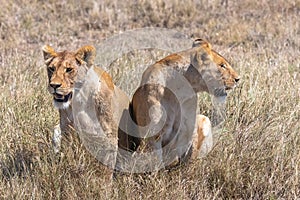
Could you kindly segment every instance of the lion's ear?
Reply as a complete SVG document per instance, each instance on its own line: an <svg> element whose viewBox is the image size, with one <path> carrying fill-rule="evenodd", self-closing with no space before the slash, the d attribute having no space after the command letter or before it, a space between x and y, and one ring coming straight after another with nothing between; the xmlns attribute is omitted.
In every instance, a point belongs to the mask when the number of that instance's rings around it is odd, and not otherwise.
<svg viewBox="0 0 300 200"><path fill-rule="evenodd" d="M95 47L91 46L84 46L82 47L76 51L76 57L79 61L83 61L86 62L88 67L91 67L89 66L93 65L96 54L96 50Z"/></svg>
<svg viewBox="0 0 300 200"><path fill-rule="evenodd" d="M57 56L57 54L53 48L48 45L46 45L42 47L43 54L44 58L46 64L48 65L51 60L55 57Z"/></svg>
<svg viewBox="0 0 300 200"><path fill-rule="evenodd" d="M212 48L210 43L202 39L195 39L193 43L193 46L191 47L197 47L201 46L205 48L211 49Z"/></svg>

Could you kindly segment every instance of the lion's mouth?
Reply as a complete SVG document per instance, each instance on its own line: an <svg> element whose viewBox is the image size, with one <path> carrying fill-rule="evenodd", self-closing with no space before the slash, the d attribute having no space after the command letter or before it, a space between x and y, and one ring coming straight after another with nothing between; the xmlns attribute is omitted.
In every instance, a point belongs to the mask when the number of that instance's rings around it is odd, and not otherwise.
<svg viewBox="0 0 300 200"><path fill-rule="evenodd" d="M53 94L53 97L56 102L68 102L72 97L72 92L68 93L70 94L64 95L63 95L56 93Z"/></svg>

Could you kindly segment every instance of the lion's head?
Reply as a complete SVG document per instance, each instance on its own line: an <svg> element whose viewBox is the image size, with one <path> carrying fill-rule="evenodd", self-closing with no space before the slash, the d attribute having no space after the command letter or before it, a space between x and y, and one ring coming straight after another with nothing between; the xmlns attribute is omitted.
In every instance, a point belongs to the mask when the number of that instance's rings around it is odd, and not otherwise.
<svg viewBox="0 0 300 200"><path fill-rule="evenodd" d="M56 108L60 109L64 109L69 107L74 90L74 86L79 76L86 72L89 67L93 64L95 56L95 48L92 46L84 46L76 51L74 52L67 51L57 52L51 47L46 44L42 49L46 66L47 66L48 79L49 83L48 86L48 90L53 96L54 104Z"/></svg>
<svg viewBox="0 0 300 200"><path fill-rule="evenodd" d="M195 78L190 78L190 81L197 92L203 90L212 94L215 96L226 96L226 90L229 90L235 87L240 78L235 70L234 70L226 59L218 53L212 49L211 44L206 41L202 39L196 39L193 44L191 55L191 63L194 67L189 70L196 70L192 73ZM195 77L198 75L199 77Z"/></svg>

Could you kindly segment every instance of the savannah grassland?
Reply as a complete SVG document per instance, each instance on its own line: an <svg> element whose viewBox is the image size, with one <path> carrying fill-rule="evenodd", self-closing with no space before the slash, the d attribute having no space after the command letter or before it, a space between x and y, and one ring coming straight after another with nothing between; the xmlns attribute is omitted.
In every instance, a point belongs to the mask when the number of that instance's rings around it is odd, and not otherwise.
<svg viewBox="0 0 300 200"><path fill-rule="evenodd" d="M0 15L0 142L0 199L232 199L300 199L300 193L300 40L300 2L291 0L231 1L214 0L208 1L175 0L131 1L104 0L54 1L30 0L7 1L1 0ZM162 171L156 174L127 174L117 176L113 183L113 189L108 192L108 185L103 179L103 167L85 148L76 137L64 139L62 155L58 156L53 155L51 147L51 137L54 125L58 124L58 115L52 104L52 99L46 90L47 80L41 49L44 44L50 44L58 50L68 49L73 50L85 44L100 44L104 39L128 30L145 27L159 27L173 29L192 37L201 37L210 41L215 49L228 59L241 76L240 85L229 94L226 106L227 118L220 137L211 153L202 159L170 171ZM204 95L200 107L203 114L210 115L211 106L209 98ZM119 62L122 67L126 69L128 62ZM138 82L141 76L131 73ZM138 54L142 59L144 54ZM129 94L134 91L125 91Z"/></svg>

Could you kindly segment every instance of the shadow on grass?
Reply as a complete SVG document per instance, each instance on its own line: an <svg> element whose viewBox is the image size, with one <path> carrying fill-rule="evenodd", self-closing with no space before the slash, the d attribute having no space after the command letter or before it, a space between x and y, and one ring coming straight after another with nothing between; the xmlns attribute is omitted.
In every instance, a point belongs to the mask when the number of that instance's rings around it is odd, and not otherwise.
<svg viewBox="0 0 300 200"><path fill-rule="evenodd" d="M13 177L24 178L31 176L34 170L34 154L33 152L26 149L19 149L14 152L9 152L4 159L0 161L0 169L2 173L2 175L1 179L3 179L7 181L10 181Z"/></svg>

